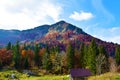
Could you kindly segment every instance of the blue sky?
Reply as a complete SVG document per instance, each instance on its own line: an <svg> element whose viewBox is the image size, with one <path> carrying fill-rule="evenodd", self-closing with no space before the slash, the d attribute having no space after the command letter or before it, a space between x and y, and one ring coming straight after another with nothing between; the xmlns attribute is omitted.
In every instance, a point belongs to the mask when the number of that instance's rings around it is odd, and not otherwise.
<svg viewBox="0 0 120 80"><path fill-rule="evenodd" d="M21 30L28 29L41 25L46 24L52 24L61 20L64 20L77 26L81 28L86 32L94 36L103 40L116 43L120 43L120 34L119 36L120 28L120 15L119 17L120 11L119 9L120 5L120 0L0 0L0 29L17 29Z"/></svg>

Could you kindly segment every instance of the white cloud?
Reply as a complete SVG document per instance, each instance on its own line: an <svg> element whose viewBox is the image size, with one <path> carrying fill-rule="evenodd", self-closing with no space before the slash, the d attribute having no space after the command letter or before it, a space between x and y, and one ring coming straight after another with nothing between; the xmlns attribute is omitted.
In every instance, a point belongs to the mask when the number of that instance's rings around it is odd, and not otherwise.
<svg viewBox="0 0 120 80"><path fill-rule="evenodd" d="M119 36L120 27L116 27L106 28L101 28L96 26L96 28L92 28L88 30L91 30L87 32L93 33L90 35L94 35L93 36L103 40L106 41L110 42L119 43L120 45L120 34ZM93 32L90 32L91 31Z"/></svg>
<svg viewBox="0 0 120 80"><path fill-rule="evenodd" d="M108 42L111 42L120 44L120 36L119 35L113 36L106 36L102 35L104 36L99 36L99 38ZM97 35L97 37L98 37L98 36Z"/></svg>
<svg viewBox="0 0 120 80"><path fill-rule="evenodd" d="M113 27L109 29L109 31L114 33L115 32L119 32L120 31L120 27Z"/></svg>
<svg viewBox="0 0 120 80"><path fill-rule="evenodd" d="M42 24L49 24L49 23L58 21L60 18L60 16L62 12L62 7L58 4L56 3L52 0L0 0L0 29L19 29L21 30L30 28L41 25Z"/></svg>
<svg viewBox="0 0 120 80"><path fill-rule="evenodd" d="M89 12L87 12L81 11L80 13L76 12L75 12L69 16L69 18L80 21L88 20L92 18L93 18L93 14Z"/></svg>

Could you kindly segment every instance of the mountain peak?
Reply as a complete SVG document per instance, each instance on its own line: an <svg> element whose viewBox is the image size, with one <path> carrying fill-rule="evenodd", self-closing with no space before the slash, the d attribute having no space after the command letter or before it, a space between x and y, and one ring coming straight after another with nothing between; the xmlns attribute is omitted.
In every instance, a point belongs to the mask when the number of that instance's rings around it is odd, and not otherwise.
<svg viewBox="0 0 120 80"><path fill-rule="evenodd" d="M66 21L62 20L56 23L57 25L57 23L61 24L68 23Z"/></svg>
<svg viewBox="0 0 120 80"><path fill-rule="evenodd" d="M66 23L67 25L67 22L63 20L62 20L58 22L56 22L55 24L51 24L56 26L57 25L62 25Z"/></svg>

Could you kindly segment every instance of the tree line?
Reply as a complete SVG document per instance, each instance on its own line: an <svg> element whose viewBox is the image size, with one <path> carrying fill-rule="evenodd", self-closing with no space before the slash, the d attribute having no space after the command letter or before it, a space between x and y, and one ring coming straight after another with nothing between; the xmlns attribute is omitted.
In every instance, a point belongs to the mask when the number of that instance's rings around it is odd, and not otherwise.
<svg viewBox="0 0 120 80"><path fill-rule="evenodd" d="M112 70L111 66L113 65L118 66L120 65L120 47L118 46L116 46L115 56L114 57L110 57L107 52L105 47L103 45L99 45L95 42L94 38L89 45L81 42L80 45L76 45L71 42L70 41L66 47L65 51L61 51L61 47L58 45L53 46L51 47L47 44L43 47L42 48L40 44L35 44L34 46L26 45L28 44L20 45L18 41L17 43L13 45L9 42L5 48L0 49L0 67L2 68L6 66L8 66L17 69L30 69L34 67L36 67L39 69L44 70L42 69L46 70L46 73L61 74L68 74L70 70L70 69L75 68L85 68L90 69L90 71L94 74L98 74L104 73L110 71L110 69ZM115 62L114 64L111 62Z"/></svg>

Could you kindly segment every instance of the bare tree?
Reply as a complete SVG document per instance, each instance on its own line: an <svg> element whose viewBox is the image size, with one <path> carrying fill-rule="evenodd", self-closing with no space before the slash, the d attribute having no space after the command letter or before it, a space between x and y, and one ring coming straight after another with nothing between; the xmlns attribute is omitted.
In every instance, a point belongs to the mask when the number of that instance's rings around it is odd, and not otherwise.
<svg viewBox="0 0 120 80"><path fill-rule="evenodd" d="M113 57L109 57L109 61L110 65L109 69L111 73L110 72L109 79L112 80L113 72L114 74L117 70L116 62L114 58L113 60Z"/></svg>
<svg viewBox="0 0 120 80"><path fill-rule="evenodd" d="M106 60L104 55L103 54L99 54L96 58L96 66L97 74L100 75L102 71L102 65L106 63L105 62Z"/></svg>
<svg viewBox="0 0 120 80"><path fill-rule="evenodd" d="M114 59L111 57L109 58L110 66L110 72L114 73L115 72L117 71L116 63Z"/></svg>

